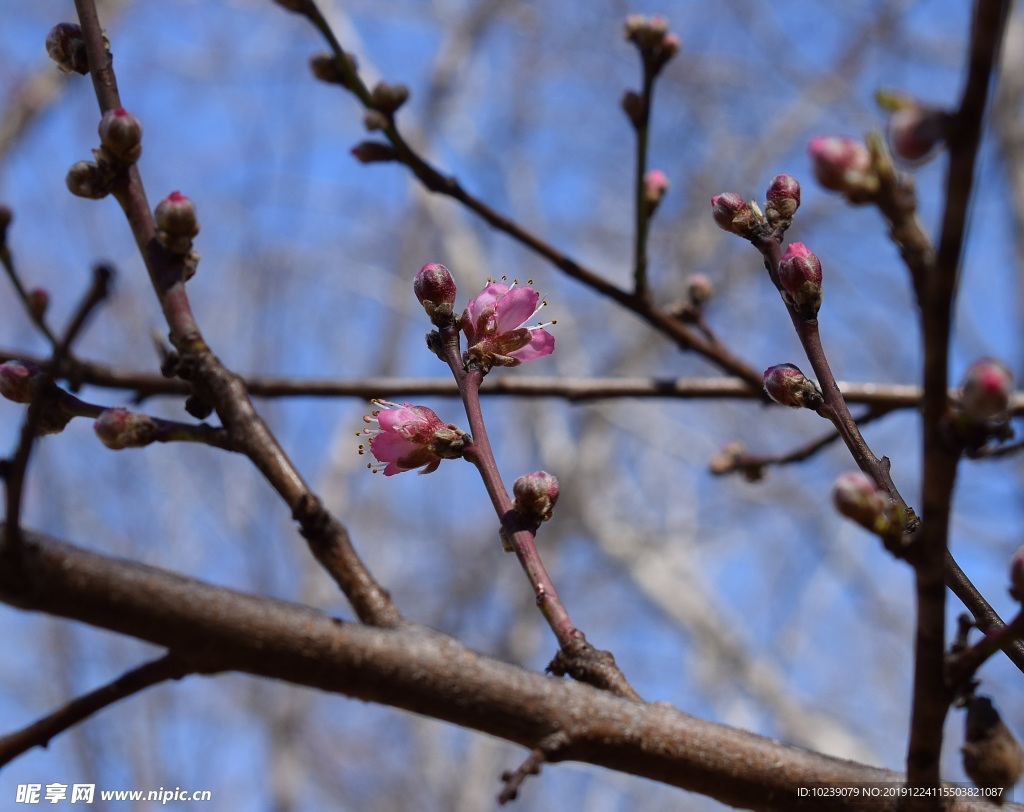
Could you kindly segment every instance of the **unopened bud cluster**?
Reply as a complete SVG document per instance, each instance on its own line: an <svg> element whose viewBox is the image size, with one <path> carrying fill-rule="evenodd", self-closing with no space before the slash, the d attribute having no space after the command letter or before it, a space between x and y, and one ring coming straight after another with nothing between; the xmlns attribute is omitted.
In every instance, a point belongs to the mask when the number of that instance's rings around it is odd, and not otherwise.
<svg viewBox="0 0 1024 812"><path fill-rule="evenodd" d="M632 14L627 17L624 28L625 38L637 47L645 63L654 74L661 70L680 50L681 44L678 35L669 32L667 20L660 16L647 16L639 14Z"/></svg>
<svg viewBox="0 0 1024 812"><path fill-rule="evenodd" d="M714 196L711 201L713 218L718 226L724 230L746 239L751 239L767 231L788 229L800 204L801 190L796 178L780 173L773 178L767 190L764 213L753 200L749 204L737 193L728 192Z"/></svg>
<svg viewBox="0 0 1024 812"><path fill-rule="evenodd" d="M78 161L70 167L66 176L66 184L69 190L77 196L93 199L103 198L110 193L117 178L141 156L142 126L138 119L123 108L115 108L105 112L98 127L101 147L93 150L95 161Z"/></svg>
<svg viewBox="0 0 1024 812"><path fill-rule="evenodd" d="M815 383L804 375L797 366L790 364L781 364L770 367L763 372L764 390L774 402L787 407L817 409L823 402L821 391Z"/></svg>

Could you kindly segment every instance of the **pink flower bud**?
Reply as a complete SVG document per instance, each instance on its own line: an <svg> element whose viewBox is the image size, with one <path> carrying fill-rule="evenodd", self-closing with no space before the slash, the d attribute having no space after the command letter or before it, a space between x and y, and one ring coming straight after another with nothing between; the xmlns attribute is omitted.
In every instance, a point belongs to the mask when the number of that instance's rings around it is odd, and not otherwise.
<svg viewBox="0 0 1024 812"><path fill-rule="evenodd" d="M771 399L778 404L794 408L805 408L816 409L822 402L822 394L815 383L803 375L799 368L792 364L782 364L770 367L764 371L764 388Z"/></svg>
<svg viewBox="0 0 1024 812"><path fill-rule="evenodd" d="M714 196L711 201L714 220L719 227L729 232L745 238L751 236L759 218L748 206L739 195L731 192Z"/></svg>
<svg viewBox="0 0 1024 812"><path fill-rule="evenodd" d="M545 471L540 471L517 478L513 485L513 493L515 497L515 509L524 522L535 527L550 519L559 495L559 486L556 478Z"/></svg>
<svg viewBox="0 0 1024 812"><path fill-rule="evenodd" d="M0 395L7 399L17 403L31 403L45 380L46 375L41 368L31 362L19 360L13 360L0 364Z"/></svg>
<svg viewBox="0 0 1024 812"><path fill-rule="evenodd" d="M792 176L785 174L778 174L772 180L769 186L766 197L766 216L770 225L774 228L784 222L788 223L792 218L800 204L800 197L801 191L799 183Z"/></svg>
<svg viewBox="0 0 1024 812"><path fill-rule="evenodd" d="M780 284L800 314L805 317L814 317L818 311L822 298L821 282L822 278L821 264L818 258L802 243L796 242L790 244L782 255L778 271Z"/></svg>
<svg viewBox="0 0 1024 812"><path fill-rule="evenodd" d="M352 148L350 152L354 157L362 163L388 162L395 160L397 155L394 149L390 144L374 141L364 141Z"/></svg>
<svg viewBox="0 0 1024 812"><path fill-rule="evenodd" d="M1011 586L1009 591L1011 596L1018 601L1024 603L1024 544L1016 550L1010 560L1009 573Z"/></svg>
<svg viewBox="0 0 1024 812"><path fill-rule="evenodd" d="M910 163L921 163L933 155L945 140L948 123L948 115L943 111L921 105L911 101L892 112L888 120L887 133L890 147L894 155Z"/></svg>
<svg viewBox="0 0 1024 812"><path fill-rule="evenodd" d="M824 188L844 193L856 203L867 199L878 190L879 181L874 169L870 152L862 142L854 138L842 136L819 136L810 141L808 149L812 158L814 173Z"/></svg>
<svg viewBox="0 0 1024 812"><path fill-rule="evenodd" d="M47 53L52 60L56 63L59 70L64 73L75 72L84 75L89 72L88 62L82 30L79 25L71 23L59 23L48 32L45 42Z"/></svg>
<svg viewBox="0 0 1024 812"><path fill-rule="evenodd" d="M987 420L1001 417L1006 414L1009 404L1009 398L1013 390L1013 379L1010 370L999 361L989 358L983 358L972 363L965 373L961 387L961 407L964 413L975 420Z"/></svg>
<svg viewBox="0 0 1024 812"><path fill-rule="evenodd" d="M454 322L453 309L457 291L455 283L448 269L439 263L427 263L421 267L414 280L414 293L426 312L432 323L439 327L448 326Z"/></svg>
<svg viewBox="0 0 1024 812"><path fill-rule="evenodd" d="M143 447L153 442L157 438L158 430L156 422L148 415L121 408L111 408L103 411L94 423L94 429L101 442L109 448L116 450L132 447Z"/></svg>
<svg viewBox="0 0 1024 812"><path fill-rule="evenodd" d="M115 108L106 112L103 116L99 125L99 133L101 145L108 155L122 163L129 164L136 162L140 156L142 151L141 144L142 128L138 119L123 108Z"/></svg>
<svg viewBox="0 0 1024 812"><path fill-rule="evenodd" d="M377 110L387 115L393 115L407 100L409 96L409 88L403 84L390 84L383 82L379 82L372 91L370 97L370 105Z"/></svg>
<svg viewBox="0 0 1024 812"><path fill-rule="evenodd" d="M186 255L192 247L192 240L199 232L200 228L196 215L196 205L186 196L179 191L174 191L160 201L155 210L155 217L158 239L167 250L174 254Z"/></svg>
<svg viewBox="0 0 1024 812"><path fill-rule="evenodd" d="M846 473L837 478L832 488L832 500L839 513L866 528L874 531L883 529L886 522L885 513L889 500L870 478L860 471Z"/></svg>
<svg viewBox="0 0 1024 812"><path fill-rule="evenodd" d="M658 206L662 199L669 189L670 184L668 179L664 172L658 169L651 169L644 174L643 181L644 199L647 206L648 213L652 214Z"/></svg>
<svg viewBox="0 0 1024 812"><path fill-rule="evenodd" d="M48 307L50 298L48 293L45 289L37 287L29 291L27 295L27 307L30 313L37 321L42 319Z"/></svg>

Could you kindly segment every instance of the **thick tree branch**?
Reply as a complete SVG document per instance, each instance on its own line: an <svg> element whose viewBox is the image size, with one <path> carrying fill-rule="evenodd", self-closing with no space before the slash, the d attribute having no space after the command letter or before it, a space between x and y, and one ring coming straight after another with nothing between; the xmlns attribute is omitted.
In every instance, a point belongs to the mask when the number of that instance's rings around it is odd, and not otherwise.
<svg viewBox="0 0 1024 812"><path fill-rule="evenodd" d="M664 704L646 704L625 700L586 685L547 677L477 654L444 635L409 624L393 629L370 628L341 621L305 607L216 587L159 569L90 552L27 530L21 568L0 570L0 599L14 606L75 619L172 649L189 670L245 672L392 706L494 735L533 749L560 733L566 744L550 757L594 764L707 795L731 805L760 810L792 810L798 808L797 789L816 783L832 786L902 781L900 774L802 750L751 733L696 719ZM895 799L838 799L830 810L895 811ZM949 807L956 812L989 809L985 804L959 801Z"/></svg>

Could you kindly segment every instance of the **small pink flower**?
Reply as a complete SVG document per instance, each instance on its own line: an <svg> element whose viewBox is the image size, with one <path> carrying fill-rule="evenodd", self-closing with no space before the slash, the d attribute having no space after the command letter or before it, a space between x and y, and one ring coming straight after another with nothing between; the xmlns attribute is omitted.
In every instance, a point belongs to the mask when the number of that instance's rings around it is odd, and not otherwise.
<svg viewBox="0 0 1024 812"><path fill-rule="evenodd" d="M466 358L479 364L485 372L493 366L513 366L548 355L554 350L555 338L540 326L527 327L523 325L544 305L539 300L539 295L531 286L511 287L501 282L492 281L488 283L478 296L469 302L461 318L461 326L467 340Z"/></svg>
<svg viewBox="0 0 1024 812"><path fill-rule="evenodd" d="M424 406L406 404L400 405L377 399L376 404L384 407L363 418L365 423L378 423L379 429L364 429L361 433L370 436L369 451L379 463L386 463L383 473L388 476L422 467L421 473L430 473L437 469L442 459L452 459L460 457L469 440L468 436L456 427L442 422L435 412ZM360 454L365 453L365 447L360 445Z"/></svg>

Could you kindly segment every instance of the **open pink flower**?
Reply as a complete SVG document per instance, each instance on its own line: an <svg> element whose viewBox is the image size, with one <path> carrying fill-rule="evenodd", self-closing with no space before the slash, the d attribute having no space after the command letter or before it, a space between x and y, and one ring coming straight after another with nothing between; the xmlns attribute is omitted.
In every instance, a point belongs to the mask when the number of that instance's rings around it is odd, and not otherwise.
<svg viewBox="0 0 1024 812"><path fill-rule="evenodd" d="M468 436L455 426L446 424L430 409L424 406L406 404L402 405L376 400L376 404L384 407L363 418L365 423L378 423L379 429L364 429L361 433L370 436L369 451L379 463L386 463L383 473L388 476L422 467L421 473L430 473L437 469L442 459L451 459L460 457L469 440ZM365 453L366 447L360 446L360 454Z"/></svg>
<svg viewBox="0 0 1024 812"><path fill-rule="evenodd" d="M540 326L527 327L523 325L540 309L539 295L531 286L511 287L501 282L489 282L478 296L470 301L462 316L461 326L467 340L466 358L479 364L485 372L493 366L513 366L548 355L554 350L555 338Z"/></svg>

